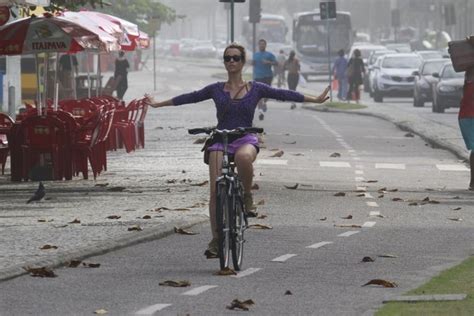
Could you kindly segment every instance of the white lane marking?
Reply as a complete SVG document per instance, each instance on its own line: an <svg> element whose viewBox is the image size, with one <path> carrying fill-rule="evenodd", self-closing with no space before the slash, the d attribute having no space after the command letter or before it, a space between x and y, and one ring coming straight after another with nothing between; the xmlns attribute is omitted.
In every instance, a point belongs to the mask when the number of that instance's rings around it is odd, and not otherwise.
<svg viewBox="0 0 474 316"><path fill-rule="evenodd" d="M441 171L469 171L469 169L465 166L461 164L437 164L436 167Z"/></svg>
<svg viewBox="0 0 474 316"><path fill-rule="evenodd" d="M360 161L362 159L358 157L354 157L351 159L358 161Z"/></svg>
<svg viewBox="0 0 474 316"><path fill-rule="evenodd" d="M261 268L249 268L245 270L240 272L236 275L234 275L231 277L237 278L241 278L252 274L261 270Z"/></svg>
<svg viewBox="0 0 474 316"><path fill-rule="evenodd" d="M375 198L369 193L365 193L365 198L371 199Z"/></svg>
<svg viewBox="0 0 474 316"><path fill-rule="evenodd" d="M360 164L356 164L355 167L357 169L364 169L364 166Z"/></svg>
<svg viewBox="0 0 474 316"><path fill-rule="evenodd" d="M384 163L376 163L375 166L376 169L391 169L404 170L406 169L406 165L404 164Z"/></svg>
<svg viewBox="0 0 474 316"><path fill-rule="evenodd" d="M287 255L283 255L279 257L273 259L270 261L277 262L284 262L289 259L293 257L297 256L297 254L285 254Z"/></svg>
<svg viewBox="0 0 474 316"><path fill-rule="evenodd" d="M258 159L257 162L257 164L264 165L262 164L271 165L287 165L288 163L288 161L286 160L278 160L262 159Z"/></svg>
<svg viewBox="0 0 474 316"><path fill-rule="evenodd" d="M173 304L155 304L142 309L136 312L135 315L152 315L156 312L161 310L172 305Z"/></svg>
<svg viewBox="0 0 474 316"><path fill-rule="evenodd" d="M182 294L182 295L195 296L196 296L210 289L218 287L217 285L204 285L206 286L201 286L185 292L183 293Z"/></svg>
<svg viewBox="0 0 474 316"><path fill-rule="evenodd" d="M376 223L377 222L369 221L367 222L366 222L361 226L364 228L368 228L373 227Z"/></svg>
<svg viewBox="0 0 474 316"><path fill-rule="evenodd" d="M348 237L355 234L359 233L361 231L349 231L342 233L337 236L339 237Z"/></svg>
<svg viewBox="0 0 474 316"><path fill-rule="evenodd" d="M369 201L365 203L367 204L367 205L371 207L378 207L380 206L376 203L378 202L370 201Z"/></svg>
<svg viewBox="0 0 474 316"><path fill-rule="evenodd" d="M367 187L365 186L356 186L356 190L359 191L366 191L367 189Z"/></svg>
<svg viewBox="0 0 474 316"><path fill-rule="evenodd" d="M369 214L369 216L380 216L380 212L378 211L370 211Z"/></svg>
<svg viewBox="0 0 474 316"><path fill-rule="evenodd" d="M319 242L312 245L305 247L308 248L315 249L320 248L326 245L332 244L334 242L324 241L323 242Z"/></svg>
<svg viewBox="0 0 474 316"><path fill-rule="evenodd" d="M362 170L355 170L355 174L358 175L363 175L364 173L364 171Z"/></svg>
<svg viewBox="0 0 474 316"><path fill-rule="evenodd" d="M363 177L355 177L355 181L357 182L361 182L365 181L365 178Z"/></svg>
<svg viewBox="0 0 474 316"><path fill-rule="evenodd" d="M337 162L323 161L319 161L320 167L334 167L345 168L349 168L351 167L350 163L346 162Z"/></svg>

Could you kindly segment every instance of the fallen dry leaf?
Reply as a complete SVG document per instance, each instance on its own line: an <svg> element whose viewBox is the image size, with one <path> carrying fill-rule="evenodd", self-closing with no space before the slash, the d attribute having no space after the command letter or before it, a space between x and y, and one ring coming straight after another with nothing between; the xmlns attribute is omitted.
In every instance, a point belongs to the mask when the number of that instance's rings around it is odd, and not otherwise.
<svg viewBox="0 0 474 316"><path fill-rule="evenodd" d="M449 220L454 221L463 221L463 219L461 218L448 218Z"/></svg>
<svg viewBox="0 0 474 316"><path fill-rule="evenodd" d="M106 219L120 219L121 217L122 216L115 215L111 215L106 217L108 218Z"/></svg>
<svg viewBox="0 0 474 316"><path fill-rule="evenodd" d="M267 215L263 214L258 216L257 215L257 219L263 219L267 218Z"/></svg>
<svg viewBox="0 0 474 316"><path fill-rule="evenodd" d="M190 211L190 209L188 208L177 208L173 209L170 209L170 211Z"/></svg>
<svg viewBox="0 0 474 316"><path fill-rule="evenodd" d="M165 183L170 184L175 184L177 181L177 179L169 179L165 181L167 182Z"/></svg>
<svg viewBox="0 0 474 316"><path fill-rule="evenodd" d="M398 189L394 188L396 189L392 189L386 191L388 192L398 192Z"/></svg>
<svg viewBox="0 0 474 316"><path fill-rule="evenodd" d="M254 183L251 188L251 190L259 190L259 185L256 183Z"/></svg>
<svg viewBox="0 0 474 316"><path fill-rule="evenodd" d="M463 209L461 207L458 207L451 210L456 211Z"/></svg>
<svg viewBox="0 0 474 316"><path fill-rule="evenodd" d="M249 228L260 229L272 229L273 227L269 225L261 224L252 224L248 226Z"/></svg>
<svg viewBox="0 0 474 316"><path fill-rule="evenodd" d="M47 244L39 248L42 250L57 249L58 249L58 246L56 246Z"/></svg>
<svg viewBox="0 0 474 316"><path fill-rule="evenodd" d="M92 268L98 268L102 265L98 263L88 263L84 262L81 264L85 267Z"/></svg>
<svg viewBox="0 0 474 316"><path fill-rule="evenodd" d="M126 188L127 187L119 186L115 186L117 187L112 187L107 189L107 191L114 192L123 192Z"/></svg>
<svg viewBox="0 0 474 316"><path fill-rule="evenodd" d="M250 300L241 301L237 299L234 299L231 304L231 305L226 307L227 309L232 310L239 309L237 310L249 311L249 309L250 305L254 305L255 304L253 300L249 299Z"/></svg>
<svg viewBox="0 0 474 316"><path fill-rule="evenodd" d="M368 191L365 189L358 189L353 192L357 193L365 193Z"/></svg>
<svg viewBox="0 0 474 316"><path fill-rule="evenodd" d="M451 199L460 199L460 197L459 196L455 196Z"/></svg>
<svg viewBox="0 0 474 316"><path fill-rule="evenodd" d="M193 205L186 208L198 208L203 207L207 205L206 203L196 202L198 203L196 203Z"/></svg>
<svg viewBox="0 0 474 316"><path fill-rule="evenodd" d="M128 231L142 231L143 229L138 225L134 225L130 227L129 226Z"/></svg>
<svg viewBox="0 0 474 316"><path fill-rule="evenodd" d="M149 215L145 215L140 219L151 219L151 216Z"/></svg>
<svg viewBox="0 0 474 316"><path fill-rule="evenodd" d="M345 217L340 217L343 219L351 219L354 217L351 215L349 215Z"/></svg>
<svg viewBox="0 0 474 316"><path fill-rule="evenodd" d="M66 262L65 266L71 268L75 268L79 266L82 262L81 260L72 260L68 262Z"/></svg>
<svg viewBox="0 0 474 316"><path fill-rule="evenodd" d="M282 143L287 144L296 144L296 141L289 142L285 142L285 141Z"/></svg>
<svg viewBox="0 0 474 316"><path fill-rule="evenodd" d="M297 182L294 186L290 186L284 185L284 186L286 189L295 190L298 188L299 184Z"/></svg>
<svg viewBox="0 0 474 316"><path fill-rule="evenodd" d="M334 227L345 228L361 228L362 226L358 224L335 224Z"/></svg>
<svg viewBox="0 0 474 316"><path fill-rule="evenodd" d="M171 210L169 208L165 207L157 207L159 208L155 208L155 209L151 211L160 212L164 210Z"/></svg>
<svg viewBox="0 0 474 316"><path fill-rule="evenodd" d="M362 262L373 262L376 261L372 258L368 256L364 257L363 256Z"/></svg>
<svg viewBox="0 0 474 316"><path fill-rule="evenodd" d="M346 193L344 192L338 192L333 195L337 197L342 197L346 196Z"/></svg>
<svg viewBox="0 0 474 316"><path fill-rule="evenodd" d="M392 198L391 200L395 202L400 201L405 201L401 198L395 197L397 198Z"/></svg>
<svg viewBox="0 0 474 316"><path fill-rule="evenodd" d="M185 280L173 281L175 280L165 280L167 281L160 282L159 285L162 286L179 287L187 287L191 286L191 283L189 281Z"/></svg>
<svg viewBox="0 0 474 316"><path fill-rule="evenodd" d="M416 202L411 202L407 205L412 206L416 206L419 204Z"/></svg>
<svg viewBox="0 0 474 316"><path fill-rule="evenodd" d="M293 293L289 290L288 290L283 294L286 295L293 295Z"/></svg>
<svg viewBox="0 0 474 316"><path fill-rule="evenodd" d="M38 222L53 222L54 220L55 219L46 220L48 219L38 219Z"/></svg>
<svg viewBox="0 0 474 316"><path fill-rule="evenodd" d="M395 282L388 281L381 279L375 279L371 280L362 286L373 285L378 285L382 286L386 288L394 288L398 286Z"/></svg>
<svg viewBox="0 0 474 316"><path fill-rule="evenodd" d="M376 183L379 181L377 180L368 180L364 182L368 183Z"/></svg>
<svg viewBox="0 0 474 316"><path fill-rule="evenodd" d="M204 186L210 183L208 182L210 181L206 180L200 183L190 184L192 186Z"/></svg>
<svg viewBox="0 0 474 316"><path fill-rule="evenodd" d="M104 309L97 309L99 310L95 310L94 313L95 314L99 315L103 315L108 313L108 311Z"/></svg>
<svg viewBox="0 0 474 316"><path fill-rule="evenodd" d="M203 138L199 138L194 141L193 144L201 144L205 143L205 142L207 138L205 137L201 137Z"/></svg>
<svg viewBox="0 0 474 316"><path fill-rule="evenodd" d="M24 267L23 269L27 271L33 277L48 277L52 278L53 277L57 277L53 270L47 267L34 268L28 267Z"/></svg>
<svg viewBox="0 0 474 316"><path fill-rule="evenodd" d="M336 152L332 154L328 157L337 158L341 157L341 154Z"/></svg>
<svg viewBox="0 0 474 316"><path fill-rule="evenodd" d="M323 217L323 218L318 219L321 221L326 221L327 219L327 217Z"/></svg>
<svg viewBox="0 0 474 316"><path fill-rule="evenodd" d="M277 148L273 148L268 150L271 151L275 152L281 150Z"/></svg>
<svg viewBox="0 0 474 316"><path fill-rule="evenodd" d="M188 235L195 235L198 234L191 231L188 231L181 228L175 227L174 228L174 232L179 234Z"/></svg>
<svg viewBox="0 0 474 316"><path fill-rule="evenodd" d="M284 153L285 152L281 150L274 153L274 154L269 157L279 157L283 156Z"/></svg>
<svg viewBox="0 0 474 316"><path fill-rule="evenodd" d="M225 268L216 272L215 275L222 276L238 275L237 274L237 273L232 269L228 267Z"/></svg>
<svg viewBox="0 0 474 316"><path fill-rule="evenodd" d="M264 205L265 203L266 202L262 199L263 200L258 201L256 205Z"/></svg>
<svg viewBox="0 0 474 316"><path fill-rule="evenodd" d="M379 188L378 193L386 193L387 192L387 188L385 187L384 187L380 189Z"/></svg>
<svg viewBox="0 0 474 316"><path fill-rule="evenodd" d="M384 196L384 194L382 194L377 197L379 198L383 198Z"/></svg>
<svg viewBox="0 0 474 316"><path fill-rule="evenodd" d="M361 194L357 194L356 197L365 197L366 196L365 193L359 193Z"/></svg>
<svg viewBox="0 0 474 316"><path fill-rule="evenodd" d="M109 183L98 183L94 185L97 187L105 187L109 185Z"/></svg>
<svg viewBox="0 0 474 316"><path fill-rule="evenodd" d="M79 224L82 222L80 220L76 218L77 219L72 220L74 221L69 222L69 224Z"/></svg>
<svg viewBox="0 0 474 316"><path fill-rule="evenodd" d="M382 255L378 255L378 257L383 258L398 258L398 257L392 254L380 254Z"/></svg>
<svg viewBox="0 0 474 316"><path fill-rule="evenodd" d="M295 156L304 156L304 154L302 153L295 153L291 155Z"/></svg>
<svg viewBox="0 0 474 316"><path fill-rule="evenodd" d="M407 137L412 138L416 136L412 133L409 132L405 134L404 137Z"/></svg>

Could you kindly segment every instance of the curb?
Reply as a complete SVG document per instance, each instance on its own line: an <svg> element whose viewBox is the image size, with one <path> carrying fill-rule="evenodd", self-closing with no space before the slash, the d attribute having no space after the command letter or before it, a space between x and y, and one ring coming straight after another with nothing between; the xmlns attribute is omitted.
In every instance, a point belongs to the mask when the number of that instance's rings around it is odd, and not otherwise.
<svg viewBox="0 0 474 316"><path fill-rule="evenodd" d="M357 110L336 110L325 107L321 108L318 108L314 106L303 105L302 108L308 110L320 112L341 113L350 114L354 114L364 116L368 116L378 118L392 123L399 128L404 131L410 132L417 135L429 144L433 146L441 149L446 150L453 154L458 158L464 160L469 160L469 156L467 151L449 142L438 139L430 135L424 133L418 129L411 123L407 121L399 121L387 115L377 113L369 112L361 112Z"/></svg>
<svg viewBox="0 0 474 316"><path fill-rule="evenodd" d="M22 268L28 266L54 268L59 267L74 259L81 260L91 257L100 255L134 245L141 243L163 238L173 234L175 226L186 229L198 224L206 222L210 219L203 215L197 215L196 218L188 220L179 220L161 224L156 227L150 228L144 228L144 231L135 233L131 236L121 237L115 240L99 242L93 245L87 246L74 250L59 253L52 258L29 261L1 270L0 271L0 282L12 279L29 273Z"/></svg>

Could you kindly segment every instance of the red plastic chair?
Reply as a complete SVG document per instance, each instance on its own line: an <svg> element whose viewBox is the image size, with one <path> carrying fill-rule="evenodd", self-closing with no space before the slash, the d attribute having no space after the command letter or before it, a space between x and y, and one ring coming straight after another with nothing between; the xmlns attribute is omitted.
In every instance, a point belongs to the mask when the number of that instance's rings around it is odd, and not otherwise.
<svg viewBox="0 0 474 316"><path fill-rule="evenodd" d="M105 111L101 119L98 138L96 142L92 147L92 153L94 156L94 160L96 164L96 168L95 172L98 176L103 170L106 171L107 169L107 154L106 154L108 147L108 139L113 124L114 118L115 110Z"/></svg>
<svg viewBox="0 0 474 316"><path fill-rule="evenodd" d="M2 175L4 175L5 167L7 158L9 154L10 150L8 139L8 136L12 127L14 123L13 119L8 115L0 112L0 160L2 171Z"/></svg>
<svg viewBox="0 0 474 316"><path fill-rule="evenodd" d="M47 116L33 116L25 119L21 124L24 138L21 147L21 152L23 163L22 173L23 179L27 180L31 178L30 173L33 167L37 165L42 165L47 154L50 154L53 173L52 180L61 180L63 176L64 158L65 133L66 129L64 122L55 117Z"/></svg>
<svg viewBox="0 0 474 316"><path fill-rule="evenodd" d="M145 127L144 123L146 116L148 108L148 104L145 101L145 99L141 99L140 101L139 99L140 109L140 114L138 117L138 119L135 124L136 129L137 143L137 147L142 148L146 147L145 146Z"/></svg>
<svg viewBox="0 0 474 316"><path fill-rule="evenodd" d="M118 147L122 149L124 144L127 154L135 150L136 146L136 141L135 122L138 116L138 105L139 105L137 100L132 100L128 106L127 105L126 111L120 111L120 120L114 122L113 127L114 127L118 137Z"/></svg>

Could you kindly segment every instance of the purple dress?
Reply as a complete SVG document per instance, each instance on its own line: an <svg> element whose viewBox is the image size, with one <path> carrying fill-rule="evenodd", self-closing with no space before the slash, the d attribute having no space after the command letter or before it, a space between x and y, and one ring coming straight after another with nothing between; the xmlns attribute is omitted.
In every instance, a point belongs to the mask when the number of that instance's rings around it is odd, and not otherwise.
<svg viewBox="0 0 474 316"><path fill-rule="evenodd" d="M198 91L195 91L191 93L183 94L172 99L174 105L178 105L201 102L212 98L216 106L217 126L218 129L232 129L240 127L251 127L253 120L256 107L261 98L266 98L284 101L300 102L304 102L304 95L298 92L294 91L273 88L269 86L255 81L251 81L251 88L243 98L232 100L229 92L224 91L225 82L219 82L211 84ZM252 133L230 142L228 149L232 155L241 146L247 144L252 144L258 149L258 138ZM210 151L222 151L222 143L216 143L209 148Z"/></svg>

